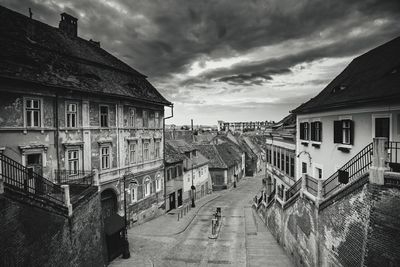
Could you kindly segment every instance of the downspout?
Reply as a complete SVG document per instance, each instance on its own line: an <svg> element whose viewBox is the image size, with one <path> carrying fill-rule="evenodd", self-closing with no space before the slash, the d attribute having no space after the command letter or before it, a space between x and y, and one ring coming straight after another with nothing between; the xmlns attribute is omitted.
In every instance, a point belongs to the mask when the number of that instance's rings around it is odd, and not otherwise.
<svg viewBox="0 0 400 267"><path fill-rule="evenodd" d="M56 155L57 163L57 171L54 172L55 178L54 176L54 180L56 183L59 179L59 177L57 177L57 174L60 169L60 164L59 145L59 120L58 107L59 109L58 102L58 97L59 99L58 93L56 93L55 108L55 127L56 129L54 137L55 138L54 142L57 156Z"/></svg>
<svg viewBox="0 0 400 267"><path fill-rule="evenodd" d="M166 167L165 152L165 123L166 119L169 119L173 117L174 113L174 106L172 103L169 107L171 108L171 115L168 117L164 117L163 120L163 158L164 180L164 200L165 210L166 208L166 197L167 199L166 192L166 176L167 178L166 170L165 165Z"/></svg>

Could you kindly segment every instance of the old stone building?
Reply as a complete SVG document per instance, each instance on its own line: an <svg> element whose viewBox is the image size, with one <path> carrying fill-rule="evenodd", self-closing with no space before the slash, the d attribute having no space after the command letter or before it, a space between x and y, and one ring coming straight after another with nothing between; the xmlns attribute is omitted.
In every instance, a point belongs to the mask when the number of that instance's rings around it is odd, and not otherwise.
<svg viewBox="0 0 400 267"><path fill-rule="evenodd" d="M75 179L93 171L99 176L101 193L103 219L115 214L124 215L124 194L127 199L127 209L130 223L140 222L158 214L164 201L163 190L163 127L164 107L171 105L147 80L145 76L101 48L100 43L78 37L78 23L76 18L65 13L61 14L61 19L58 29L0 6L1 31L0 54L0 152L56 183L66 179Z"/></svg>

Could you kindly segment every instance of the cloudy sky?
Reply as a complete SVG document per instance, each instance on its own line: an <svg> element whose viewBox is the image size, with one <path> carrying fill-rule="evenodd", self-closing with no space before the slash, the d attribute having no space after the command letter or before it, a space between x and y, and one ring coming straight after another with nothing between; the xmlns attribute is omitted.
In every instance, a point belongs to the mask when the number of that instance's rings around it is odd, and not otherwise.
<svg viewBox="0 0 400 267"><path fill-rule="evenodd" d="M217 120L234 121L279 120L288 114L290 110L309 99L321 90L355 57L375 47L400 35L400 1L396 0L251 0L215 0L211 1L191 0L81 0L70 1L61 0L0 0L4 6L26 14L30 6L36 19L57 27L60 13L67 12L78 17L79 34L82 38L99 40L105 49L147 76L160 92L175 105L174 116L168 123L189 124L192 117L196 124L216 124Z"/></svg>

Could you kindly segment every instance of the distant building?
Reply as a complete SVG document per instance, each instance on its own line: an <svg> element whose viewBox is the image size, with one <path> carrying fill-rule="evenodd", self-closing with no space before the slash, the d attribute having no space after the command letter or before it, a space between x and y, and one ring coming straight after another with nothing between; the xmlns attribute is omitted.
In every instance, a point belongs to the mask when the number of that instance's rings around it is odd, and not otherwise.
<svg viewBox="0 0 400 267"><path fill-rule="evenodd" d="M165 148L165 179L166 183L165 187L166 201L166 210L169 211L183 205L183 197L184 179L183 175L185 156L178 151L166 141Z"/></svg>
<svg viewBox="0 0 400 267"><path fill-rule="evenodd" d="M266 179L264 182L266 196L262 199L267 202L267 198L276 194L280 200L283 200L285 192L295 183L298 178L296 174L296 138L295 117L292 113L290 117L286 117L282 121L277 123L278 126L274 127L265 135L266 139Z"/></svg>
<svg viewBox="0 0 400 267"><path fill-rule="evenodd" d="M236 122L232 122L218 121L218 131L224 131L241 132L252 131L261 130L265 130L270 123L268 121L264 121Z"/></svg>
<svg viewBox="0 0 400 267"><path fill-rule="evenodd" d="M209 172L209 160L193 145L188 143L183 140L169 140L165 142L179 153L184 156L183 165L183 202L187 202L191 200L194 193L194 198L197 199L201 198L208 194L212 188L211 179ZM192 190L192 186L194 186L194 190Z"/></svg>

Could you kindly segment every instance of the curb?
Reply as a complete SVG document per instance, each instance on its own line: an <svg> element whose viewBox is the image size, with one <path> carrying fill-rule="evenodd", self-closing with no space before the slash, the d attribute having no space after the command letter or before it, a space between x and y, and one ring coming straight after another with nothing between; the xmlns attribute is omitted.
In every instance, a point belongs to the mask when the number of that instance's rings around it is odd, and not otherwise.
<svg viewBox="0 0 400 267"><path fill-rule="evenodd" d="M182 233L187 230L187 229L193 221L195 217L196 217L198 213L203 207L204 206L210 202L220 197L221 197L222 194L219 195L209 200L202 204L194 214L193 216L188 223L184 228L184 229L177 232L173 234L170 235L177 235Z"/></svg>

